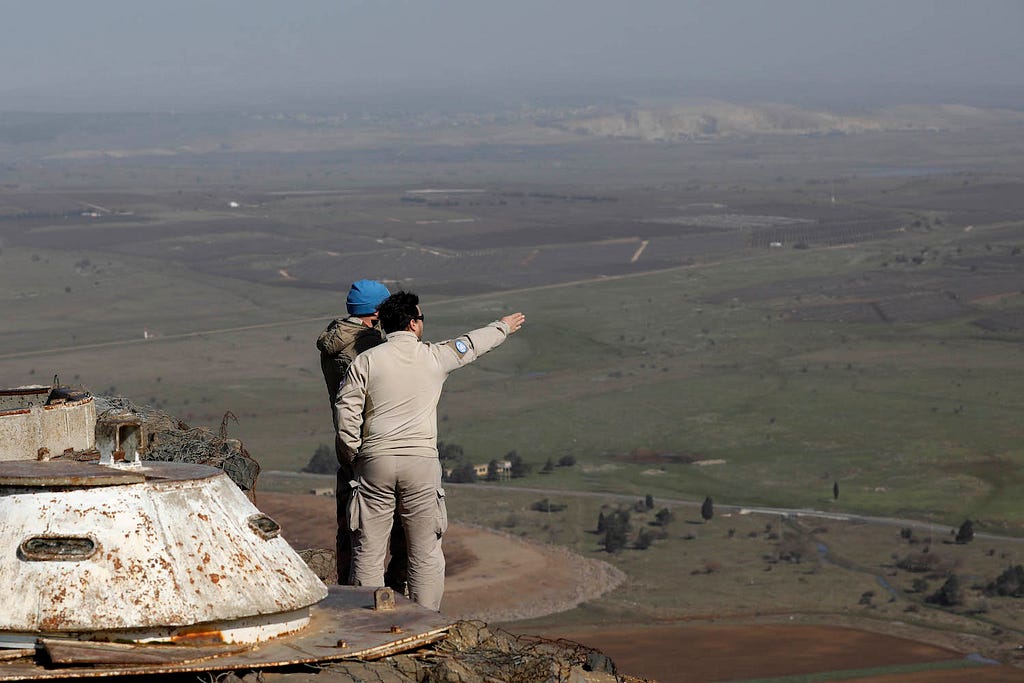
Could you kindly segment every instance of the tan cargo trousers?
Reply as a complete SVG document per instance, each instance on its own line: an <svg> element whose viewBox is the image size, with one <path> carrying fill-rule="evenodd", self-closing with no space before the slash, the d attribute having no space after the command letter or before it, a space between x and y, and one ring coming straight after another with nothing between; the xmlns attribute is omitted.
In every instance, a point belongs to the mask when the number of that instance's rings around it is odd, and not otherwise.
<svg viewBox="0 0 1024 683"><path fill-rule="evenodd" d="M445 562L440 541L448 526L444 490L441 486L441 468L437 458L421 456L370 455L357 457L355 465L355 481L349 511L349 523L352 531L353 571L352 578L354 585L384 586L384 562L397 506L408 544L408 585L410 597L419 604L431 610L439 610L444 588Z"/></svg>

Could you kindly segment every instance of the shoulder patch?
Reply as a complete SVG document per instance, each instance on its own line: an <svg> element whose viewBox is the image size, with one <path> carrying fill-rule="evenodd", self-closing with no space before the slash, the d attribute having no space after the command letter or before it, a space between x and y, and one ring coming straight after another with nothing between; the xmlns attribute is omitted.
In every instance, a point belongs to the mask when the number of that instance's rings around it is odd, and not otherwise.
<svg viewBox="0 0 1024 683"><path fill-rule="evenodd" d="M466 354L468 351L468 347L466 343L460 339L455 341L454 345L457 351L461 354Z"/></svg>

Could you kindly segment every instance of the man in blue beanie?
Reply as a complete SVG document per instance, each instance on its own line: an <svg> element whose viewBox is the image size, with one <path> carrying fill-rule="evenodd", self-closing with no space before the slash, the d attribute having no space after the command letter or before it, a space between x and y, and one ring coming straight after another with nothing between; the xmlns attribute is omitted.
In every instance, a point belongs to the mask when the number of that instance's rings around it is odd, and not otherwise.
<svg viewBox="0 0 1024 683"><path fill-rule="evenodd" d="M338 425L334 405L349 366L358 354L383 342L384 337L377 323L377 312L380 304L391 295L386 286L375 280L363 279L352 284L346 302L348 317L333 320L321 334L317 341L322 369L329 396L336 434ZM348 516L349 483L353 478L352 465L336 437L336 452L339 464L336 489L338 527L336 553L339 585L350 585L351 539ZM392 560L388 567L386 585L400 592L405 592L407 557L405 539L399 523L397 534L393 534L391 541Z"/></svg>

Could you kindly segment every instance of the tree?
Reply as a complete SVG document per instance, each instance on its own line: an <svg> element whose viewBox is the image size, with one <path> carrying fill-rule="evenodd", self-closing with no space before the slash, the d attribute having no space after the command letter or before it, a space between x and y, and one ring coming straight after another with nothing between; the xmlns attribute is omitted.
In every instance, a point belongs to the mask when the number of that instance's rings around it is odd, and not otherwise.
<svg viewBox="0 0 1024 683"><path fill-rule="evenodd" d="M606 518L602 510L599 514L597 522L597 527L596 529L597 533L601 533L605 531L607 526L606 522Z"/></svg>
<svg viewBox="0 0 1024 683"><path fill-rule="evenodd" d="M710 496L707 496L701 506L700 515L705 522L709 521L713 518L714 514L713 501Z"/></svg>
<svg viewBox="0 0 1024 683"><path fill-rule="evenodd" d="M839 496L839 486L837 480L833 485L833 496L835 500L837 500Z"/></svg>
<svg viewBox="0 0 1024 683"><path fill-rule="evenodd" d="M464 457L463 447L457 444L451 443L446 443L442 441L438 441L437 447L438 447L439 458L441 461L450 460L462 460Z"/></svg>
<svg viewBox="0 0 1024 683"><path fill-rule="evenodd" d="M576 465L576 460L575 456L567 454L560 457L557 464L558 467L570 467Z"/></svg>
<svg viewBox="0 0 1024 683"><path fill-rule="evenodd" d="M335 452L326 444L321 443L316 448L309 462L301 471L303 472L319 474L333 474L337 472L338 466L338 461Z"/></svg>
<svg viewBox="0 0 1024 683"><path fill-rule="evenodd" d="M628 541L629 521L629 514L628 510L619 510L606 517L605 524L605 535L603 542L605 551L611 553L615 553L620 551L626 547Z"/></svg>
<svg viewBox="0 0 1024 683"><path fill-rule="evenodd" d="M933 594L925 599L927 603L950 607L958 605L962 602L962 598L959 578L955 575L950 575L944 584Z"/></svg>
<svg viewBox="0 0 1024 683"><path fill-rule="evenodd" d="M488 464L488 468L486 478L487 481L496 481L499 479L498 462L496 459L492 459Z"/></svg>
<svg viewBox="0 0 1024 683"><path fill-rule="evenodd" d="M634 546L636 549L643 550L648 549L653 542L653 535L648 532L646 528L641 528L636 539Z"/></svg>
<svg viewBox="0 0 1024 683"><path fill-rule="evenodd" d="M983 592L988 596L1007 596L1019 598L1024 597L1024 565L1018 564L1009 567L1003 572L992 582L986 585Z"/></svg>
<svg viewBox="0 0 1024 683"><path fill-rule="evenodd" d="M655 516L656 523L660 526L666 526L674 520L674 514L667 508L662 508Z"/></svg>
<svg viewBox="0 0 1024 683"><path fill-rule="evenodd" d="M654 507L654 500L651 494L646 494L645 499L645 506L647 510L652 510Z"/></svg>
<svg viewBox="0 0 1024 683"><path fill-rule="evenodd" d="M510 476L513 478L521 478L527 476L533 467L527 463L517 454L514 449L506 454L505 458L510 464Z"/></svg>
<svg viewBox="0 0 1024 683"><path fill-rule="evenodd" d="M448 481L455 483L471 483L476 481L477 477L474 466L469 461L464 461L454 468L448 478Z"/></svg>
<svg viewBox="0 0 1024 683"><path fill-rule="evenodd" d="M549 457L540 472L543 474L549 474L554 470L555 466L553 460Z"/></svg>
<svg viewBox="0 0 1024 683"><path fill-rule="evenodd" d="M974 536L973 523L969 519L964 521L956 533L955 542L958 544L966 544L972 541Z"/></svg>

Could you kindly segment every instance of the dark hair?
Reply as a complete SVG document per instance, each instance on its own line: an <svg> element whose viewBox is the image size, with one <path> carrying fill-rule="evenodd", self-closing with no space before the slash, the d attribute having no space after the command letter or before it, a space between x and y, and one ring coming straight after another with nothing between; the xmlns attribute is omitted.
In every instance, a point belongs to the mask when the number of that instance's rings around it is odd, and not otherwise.
<svg viewBox="0 0 1024 683"><path fill-rule="evenodd" d="M380 306L378 310L378 316L381 326L385 333L390 333L405 330L413 319L419 315L417 308L419 301L419 297L411 292L399 291L390 295Z"/></svg>

